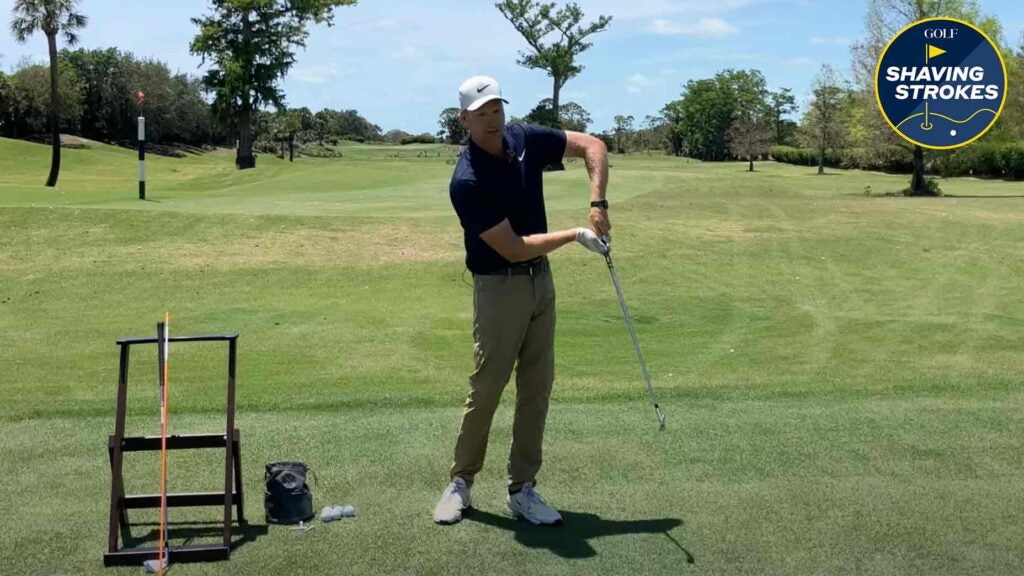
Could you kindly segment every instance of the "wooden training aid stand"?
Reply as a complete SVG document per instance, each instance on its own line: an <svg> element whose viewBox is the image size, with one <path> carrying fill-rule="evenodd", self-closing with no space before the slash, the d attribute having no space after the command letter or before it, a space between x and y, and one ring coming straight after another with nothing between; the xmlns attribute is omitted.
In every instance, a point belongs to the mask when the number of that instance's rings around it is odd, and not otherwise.
<svg viewBox="0 0 1024 576"><path fill-rule="evenodd" d="M237 520L240 525L245 523L240 458L240 431L234 427L237 333L170 337L170 343L224 341L228 342L228 363L226 425L226 433L174 435L167 437L167 450L221 448L225 450L223 491L200 493L167 493L167 507L223 506L223 539L220 545L187 545L168 548L168 556L171 563L221 560L229 558L231 549L232 504L237 507ZM125 495L122 472L124 452L161 451L161 436L124 437L130 349L133 345L158 344L159 338L123 338L116 341L120 348L120 360L115 431L109 438L108 446L112 475L110 507L108 549L104 556L104 566L141 565L144 561L157 559L158 548L119 548L119 534L131 535L127 509L160 508L161 495Z"/></svg>

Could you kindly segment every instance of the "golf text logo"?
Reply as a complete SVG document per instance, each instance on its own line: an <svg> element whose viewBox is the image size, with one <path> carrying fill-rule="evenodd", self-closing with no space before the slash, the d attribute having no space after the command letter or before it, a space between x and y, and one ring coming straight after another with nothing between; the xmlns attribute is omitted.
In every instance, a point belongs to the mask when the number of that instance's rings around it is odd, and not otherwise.
<svg viewBox="0 0 1024 576"><path fill-rule="evenodd" d="M971 24L951 18L933 18L919 21L907 26L892 39L880 56L875 77L875 87L879 108L889 124L899 135L914 144L933 149L948 149L963 146L976 140L991 128L1001 112L1006 96L1006 71L1004 62L996 46L986 34Z"/></svg>

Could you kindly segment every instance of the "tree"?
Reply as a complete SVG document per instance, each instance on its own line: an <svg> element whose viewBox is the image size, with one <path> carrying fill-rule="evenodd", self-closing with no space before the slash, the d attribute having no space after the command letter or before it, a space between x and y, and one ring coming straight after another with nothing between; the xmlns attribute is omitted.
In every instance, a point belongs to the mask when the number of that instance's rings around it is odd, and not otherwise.
<svg viewBox="0 0 1024 576"><path fill-rule="evenodd" d="M758 123L769 115L768 92L763 74L756 70L743 71L723 70L712 79L690 80L685 87L680 100L669 103L661 112L672 125L671 140L674 152L685 148L686 153L706 161L724 160L730 157L727 134L733 123L743 115L750 116L749 121Z"/></svg>
<svg viewBox="0 0 1024 576"><path fill-rule="evenodd" d="M570 101L560 105L558 109L558 118L559 126L564 129L579 132L586 132L588 125L592 123L592 119L588 111L577 103ZM545 99L540 102L554 110L553 101L549 99Z"/></svg>
<svg viewBox="0 0 1024 576"><path fill-rule="evenodd" d="M634 116L630 115L626 116L620 115L614 116L614 133L617 153L627 153L626 142L633 129Z"/></svg>
<svg viewBox="0 0 1024 576"><path fill-rule="evenodd" d="M461 144L467 138L468 134L466 129L459 120L460 112L459 108L451 107L442 111L438 120L441 129L438 133L438 137L443 139L447 144Z"/></svg>
<svg viewBox="0 0 1024 576"><path fill-rule="evenodd" d="M663 107L661 111L661 116L665 119L667 131L667 136L670 153L674 156L683 156L687 154L686 146L686 142L684 138L686 132L684 123L686 111L684 105L684 101L682 99L670 102Z"/></svg>
<svg viewBox="0 0 1024 576"><path fill-rule="evenodd" d="M10 25L12 34L19 43L24 43L36 32L43 32L47 39L50 71L50 104L49 119L52 151L50 172L45 183L48 187L56 186L60 169L60 134L59 127L60 107L58 73L58 64L57 35L62 33L67 44L72 46L78 43L77 31L84 27L88 20L86 16L76 11L78 0L15 0L13 12L14 17Z"/></svg>
<svg viewBox="0 0 1024 576"><path fill-rule="evenodd" d="M382 131L380 127L371 123L363 117L355 110L346 110L342 111L332 111L333 120L331 130L332 133L342 138L355 140L360 142L369 141L378 141L382 139Z"/></svg>
<svg viewBox="0 0 1024 576"><path fill-rule="evenodd" d="M83 93L84 107L81 125L81 135L96 140L116 140L129 138L135 124L132 112L135 107L132 101L132 91L128 84L129 66L133 59L128 54L122 54L115 48L90 50L80 49L72 51L65 49L60 54L61 60L73 66L81 81ZM139 86L149 95L149 90Z"/></svg>
<svg viewBox="0 0 1024 576"><path fill-rule="evenodd" d="M714 79L689 80L683 90L681 99L667 104L663 112L673 125L673 147L680 153L684 153L703 160L722 160L725 156L725 134L732 120L732 106L729 102L728 95L722 93L718 82Z"/></svg>
<svg viewBox="0 0 1024 576"><path fill-rule="evenodd" d="M727 139L730 151L735 157L748 159L750 172L754 172L754 159L768 151L772 137L772 127L767 118L750 115L741 115L730 127L727 133Z"/></svg>
<svg viewBox="0 0 1024 576"><path fill-rule="evenodd" d="M161 137L170 141L198 144L224 141L225 135L217 127L209 104L203 97L203 87L200 79L182 74L176 74L168 80L173 97L168 116L168 124Z"/></svg>
<svg viewBox="0 0 1024 576"><path fill-rule="evenodd" d="M1006 141L1019 141L1024 140L1024 92L1018 88L1024 85L1024 34L1022 34L1019 48L1009 53L1003 52L1005 62L1007 70L1007 86L1011 88L1007 91L1005 104L1002 113L992 131L986 138L1000 139Z"/></svg>
<svg viewBox="0 0 1024 576"><path fill-rule="evenodd" d="M10 135L10 131L13 127L17 104L15 97L16 94L14 85L10 78L0 70L0 135Z"/></svg>
<svg viewBox="0 0 1024 576"><path fill-rule="evenodd" d="M561 123L557 117L555 112L551 105L551 99L547 98L538 103L523 119L519 120L524 123L536 124L555 128L560 127Z"/></svg>
<svg viewBox="0 0 1024 576"><path fill-rule="evenodd" d="M531 54L520 52L520 58L517 63L527 68L546 70L553 81L552 106L555 118L560 118L560 91L567 81L575 77L585 68L575 62L577 56L591 47L592 43L583 41L590 35L605 30L612 20L612 16L600 15L596 21L584 26L580 24L585 16L577 4L569 3L556 11L557 3L542 3L531 0L502 0L495 5L502 14L524 38L532 50ZM557 41L545 43L544 38L554 31L560 36Z"/></svg>
<svg viewBox="0 0 1024 576"><path fill-rule="evenodd" d="M768 119L771 115L771 109L768 99L769 93L767 89L767 83L762 73L758 70L740 71L727 70L726 72L719 74L719 81L725 91L732 94L735 101L734 116L739 115L753 116L759 119Z"/></svg>
<svg viewBox="0 0 1024 576"><path fill-rule="evenodd" d="M646 114L641 124L641 128L638 134L638 142L641 149L646 151L650 146L651 134L657 125L660 118Z"/></svg>
<svg viewBox="0 0 1024 576"><path fill-rule="evenodd" d="M304 120L309 120L312 116L307 109L300 109L298 110L287 110L282 113L283 121L280 128L281 138L286 141L289 154L289 162L294 161L294 145L296 134L302 131ZM305 110L305 115L302 111Z"/></svg>
<svg viewBox="0 0 1024 576"><path fill-rule="evenodd" d="M331 116L328 110L324 109L315 114L313 120L313 130L318 140L320 146L324 146L324 140L329 131L331 123Z"/></svg>
<svg viewBox="0 0 1024 576"><path fill-rule="evenodd" d="M412 135L404 131L397 129L392 129L387 132L383 135L383 139L387 142L392 143L400 143L404 140L414 137Z"/></svg>
<svg viewBox="0 0 1024 576"><path fill-rule="evenodd" d="M24 136L45 133L49 127L51 97L50 72L46 66L32 63L27 59L22 61L11 78L15 101L13 131L15 136ZM67 133L78 133L82 113L82 93L76 72L67 62L61 61L59 65L59 78L58 94L62 111L59 119L58 130Z"/></svg>
<svg viewBox="0 0 1024 576"><path fill-rule="evenodd" d="M745 72L740 71L726 74L722 79L735 98L735 108L732 122L727 132L726 137L730 152L738 158L748 158L750 172L754 171L754 158L767 153L773 134L773 112L768 100L769 95L763 75L758 71Z"/></svg>
<svg viewBox="0 0 1024 576"><path fill-rule="evenodd" d="M118 99L122 114L126 117L122 123L121 139L134 140L137 124L135 119L140 110L134 101L122 102L119 98L141 89L146 95L143 112L146 118L146 131L147 141L157 142L161 141L192 142L200 141L214 130L210 117L210 107L202 98L201 83L186 76L172 74L166 63L155 60L139 60L131 57L125 62L126 76L124 85L118 88L114 97Z"/></svg>
<svg viewBox="0 0 1024 576"><path fill-rule="evenodd" d="M774 143L778 145L787 145L792 138L795 127L794 123L783 118L783 115L794 113L797 109L794 96L790 88L783 88L776 92L769 93L769 100L771 108L773 112L774 136Z"/></svg>
<svg viewBox="0 0 1024 576"><path fill-rule="evenodd" d="M843 125L840 120L844 103L850 96L849 90L840 85L839 79L834 69L826 63L821 68L815 80L813 88L813 98L804 120L804 128L818 155L818 175L824 174L824 159L827 151L841 147L844 139Z"/></svg>
<svg viewBox="0 0 1024 576"><path fill-rule="evenodd" d="M138 60L131 54L113 48L95 49L62 50L60 54L61 65L68 64L79 79L83 98L79 134L92 139L125 143L134 142L137 132L137 116L143 111L147 119L147 141L199 144L223 141L222 135L217 129L209 105L203 97L203 89L199 79L185 74L173 74L165 62L148 59ZM64 94L65 74L62 67L61 76L62 116L69 114ZM146 94L145 107L141 110L133 95L139 89Z"/></svg>
<svg viewBox="0 0 1024 576"><path fill-rule="evenodd" d="M566 102L561 105L557 117L554 110L552 98L545 98L540 101L537 106L521 119L515 119L523 122L559 128L579 132L585 132L592 119L588 111L575 102Z"/></svg>
<svg viewBox="0 0 1024 576"><path fill-rule="evenodd" d="M644 119L641 126L640 139L639 137L641 147L645 150L658 149L664 149L669 142L669 134L670 126L666 119L662 116L657 116L645 115Z"/></svg>
<svg viewBox="0 0 1024 576"><path fill-rule="evenodd" d="M202 62L212 61L213 65L203 79L204 86L214 95L213 110L238 133L239 143L236 155L236 166L241 169L252 168L256 165L252 149L254 111L267 104L279 109L284 107L284 95L279 84L295 61L295 47L305 47L309 23L333 25L334 8L354 4L357 0L212 0L212 13L202 18L193 18L192 22L201 29L190 45L191 53L202 57Z"/></svg>
<svg viewBox="0 0 1024 576"><path fill-rule="evenodd" d="M995 16L983 15L976 0L869 0L866 18L866 34L852 47L854 76L858 85L862 87L864 95L873 106L876 99L874 88L876 64L889 40L904 27L916 21L933 17L952 17L970 22L984 31L997 45L1001 43L1002 32L1000 23ZM939 189L929 187L925 180L924 148L914 145L913 150L913 167L910 187L907 191L909 195L936 195ZM871 116L872 131L875 135L874 141L881 144L910 145L889 128L880 111Z"/></svg>

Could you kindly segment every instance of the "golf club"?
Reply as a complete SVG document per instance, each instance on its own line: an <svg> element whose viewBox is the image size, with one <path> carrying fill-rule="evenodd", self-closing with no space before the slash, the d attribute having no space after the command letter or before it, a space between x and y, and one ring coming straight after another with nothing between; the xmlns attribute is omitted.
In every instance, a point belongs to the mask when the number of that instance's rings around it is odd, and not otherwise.
<svg viewBox="0 0 1024 576"><path fill-rule="evenodd" d="M665 415L660 411L659 403L648 372L634 328L631 316L628 310L617 276L611 257L610 236L606 235L601 238L608 246L608 251L604 254L606 261L620 304L641 368L643 375L645 379L648 391L659 422L659 431L664 431L666 424Z"/></svg>
<svg viewBox="0 0 1024 576"><path fill-rule="evenodd" d="M165 313L164 322L158 324L158 350L161 438L160 507L158 552L156 559L144 563L145 570L150 573L156 572L159 576L163 575L169 561L168 539L167 482L167 451L168 415L168 389L169 313Z"/></svg>

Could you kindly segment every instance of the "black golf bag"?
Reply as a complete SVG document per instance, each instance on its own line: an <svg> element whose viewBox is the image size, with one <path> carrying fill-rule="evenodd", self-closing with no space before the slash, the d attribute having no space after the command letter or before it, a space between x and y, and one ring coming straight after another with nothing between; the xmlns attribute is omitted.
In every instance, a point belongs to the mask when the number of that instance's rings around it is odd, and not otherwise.
<svg viewBox="0 0 1024 576"><path fill-rule="evenodd" d="M311 519L314 515L312 494L306 482L307 474L311 472L304 463L291 461L280 461L267 464L265 480L265 498L264 498L266 522L276 524L294 524Z"/></svg>

